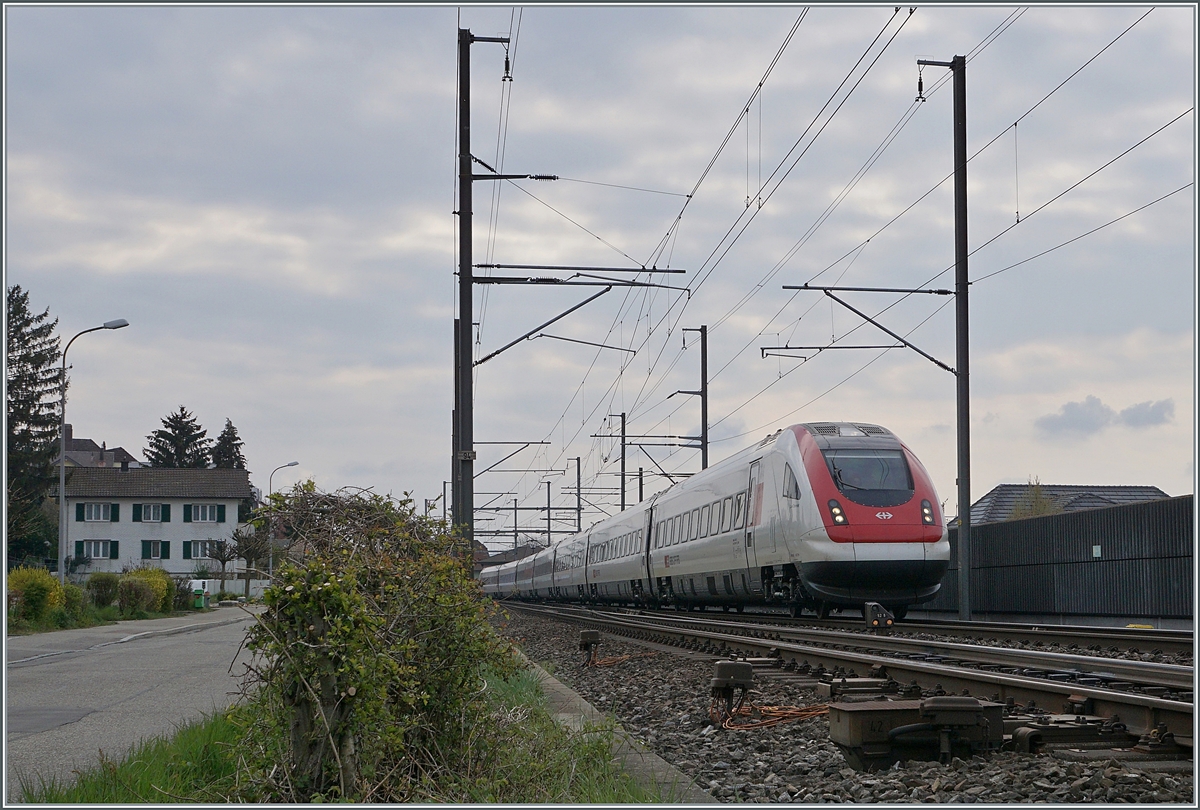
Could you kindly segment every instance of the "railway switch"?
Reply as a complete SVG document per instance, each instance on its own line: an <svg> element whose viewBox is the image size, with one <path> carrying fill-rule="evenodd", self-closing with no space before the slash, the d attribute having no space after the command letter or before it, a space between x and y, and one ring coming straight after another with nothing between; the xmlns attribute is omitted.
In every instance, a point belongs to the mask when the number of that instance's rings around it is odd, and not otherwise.
<svg viewBox="0 0 1200 810"><path fill-rule="evenodd" d="M953 756L964 757L1000 748L1003 741L1003 705L962 696L940 696L918 700L908 700L832 703L829 707L830 738L842 751L850 765L858 770L872 770L889 767L896 762L911 760L947 760Z"/></svg>

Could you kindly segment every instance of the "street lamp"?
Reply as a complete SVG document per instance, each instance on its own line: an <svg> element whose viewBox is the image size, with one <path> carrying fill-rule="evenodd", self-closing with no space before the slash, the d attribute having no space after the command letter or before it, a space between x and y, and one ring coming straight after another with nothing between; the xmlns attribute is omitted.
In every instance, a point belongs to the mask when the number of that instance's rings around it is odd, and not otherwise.
<svg viewBox="0 0 1200 810"><path fill-rule="evenodd" d="M66 373L66 359L69 348L77 338L87 333L104 329L113 330L127 327L130 323L123 318L106 322L102 325L84 330L73 336L62 353L60 421L60 442L59 487L58 493L59 501L59 584L66 585L67 551L67 508L65 492L65 460L66 456L65 435L65 411L67 382Z"/></svg>
<svg viewBox="0 0 1200 810"><path fill-rule="evenodd" d="M283 468L297 466L299 461L291 461L276 468L269 474L268 502L273 491L273 477L274 473ZM273 544L274 538L272 535L269 539L272 547L269 549L268 562L268 577L272 576L273 564ZM270 521L269 530L273 536L273 520Z"/></svg>

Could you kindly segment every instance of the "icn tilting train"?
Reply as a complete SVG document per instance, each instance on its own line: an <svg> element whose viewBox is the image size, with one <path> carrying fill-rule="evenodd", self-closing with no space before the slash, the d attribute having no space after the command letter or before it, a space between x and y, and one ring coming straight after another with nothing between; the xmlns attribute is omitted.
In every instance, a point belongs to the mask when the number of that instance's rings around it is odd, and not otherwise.
<svg viewBox="0 0 1200 810"><path fill-rule="evenodd" d="M793 616L808 608L824 618L831 611L878 601L901 619L909 606L932 600L949 565L949 543L931 478L914 454L890 431L872 424L818 422L792 426L630 508L517 562L482 569L480 577L485 592L498 598L698 608L709 605L740 609L748 604L789 607Z"/></svg>

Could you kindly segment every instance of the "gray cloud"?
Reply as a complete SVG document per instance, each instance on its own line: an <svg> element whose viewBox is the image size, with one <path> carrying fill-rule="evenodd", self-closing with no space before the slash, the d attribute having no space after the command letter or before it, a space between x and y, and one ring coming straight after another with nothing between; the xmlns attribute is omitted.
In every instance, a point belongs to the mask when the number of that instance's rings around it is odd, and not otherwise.
<svg viewBox="0 0 1200 810"><path fill-rule="evenodd" d="M1083 402L1068 402L1061 407L1059 414L1049 414L1036 420L1035 425L1041 430L1050 434L1060 434L1089 435L1098 432L1117 419L1115 411L1095 396L1089 394Z"/></svg>
<svg viewBox="0 0 1200 810"><path fill-rule="evenodd" d="M1145 427L1162 424L1172 421L1174 416L1174 402L1172 398L1158 401L1148 401L1136 404L1122 410L1119 415L1120 422L1131 427Z"/></svg>

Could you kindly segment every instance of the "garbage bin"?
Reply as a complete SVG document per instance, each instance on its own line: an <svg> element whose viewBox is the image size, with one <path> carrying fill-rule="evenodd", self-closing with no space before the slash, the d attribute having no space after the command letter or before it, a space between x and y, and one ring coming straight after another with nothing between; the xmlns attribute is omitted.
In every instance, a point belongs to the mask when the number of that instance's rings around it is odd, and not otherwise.
<svg viewBox="0 0 1200 810"><path fill-rule="evenodd" d="M193 592L195 599L194 605L195 609L201 609L205 606L204 591L201 589L194 589Z"/></svg>

